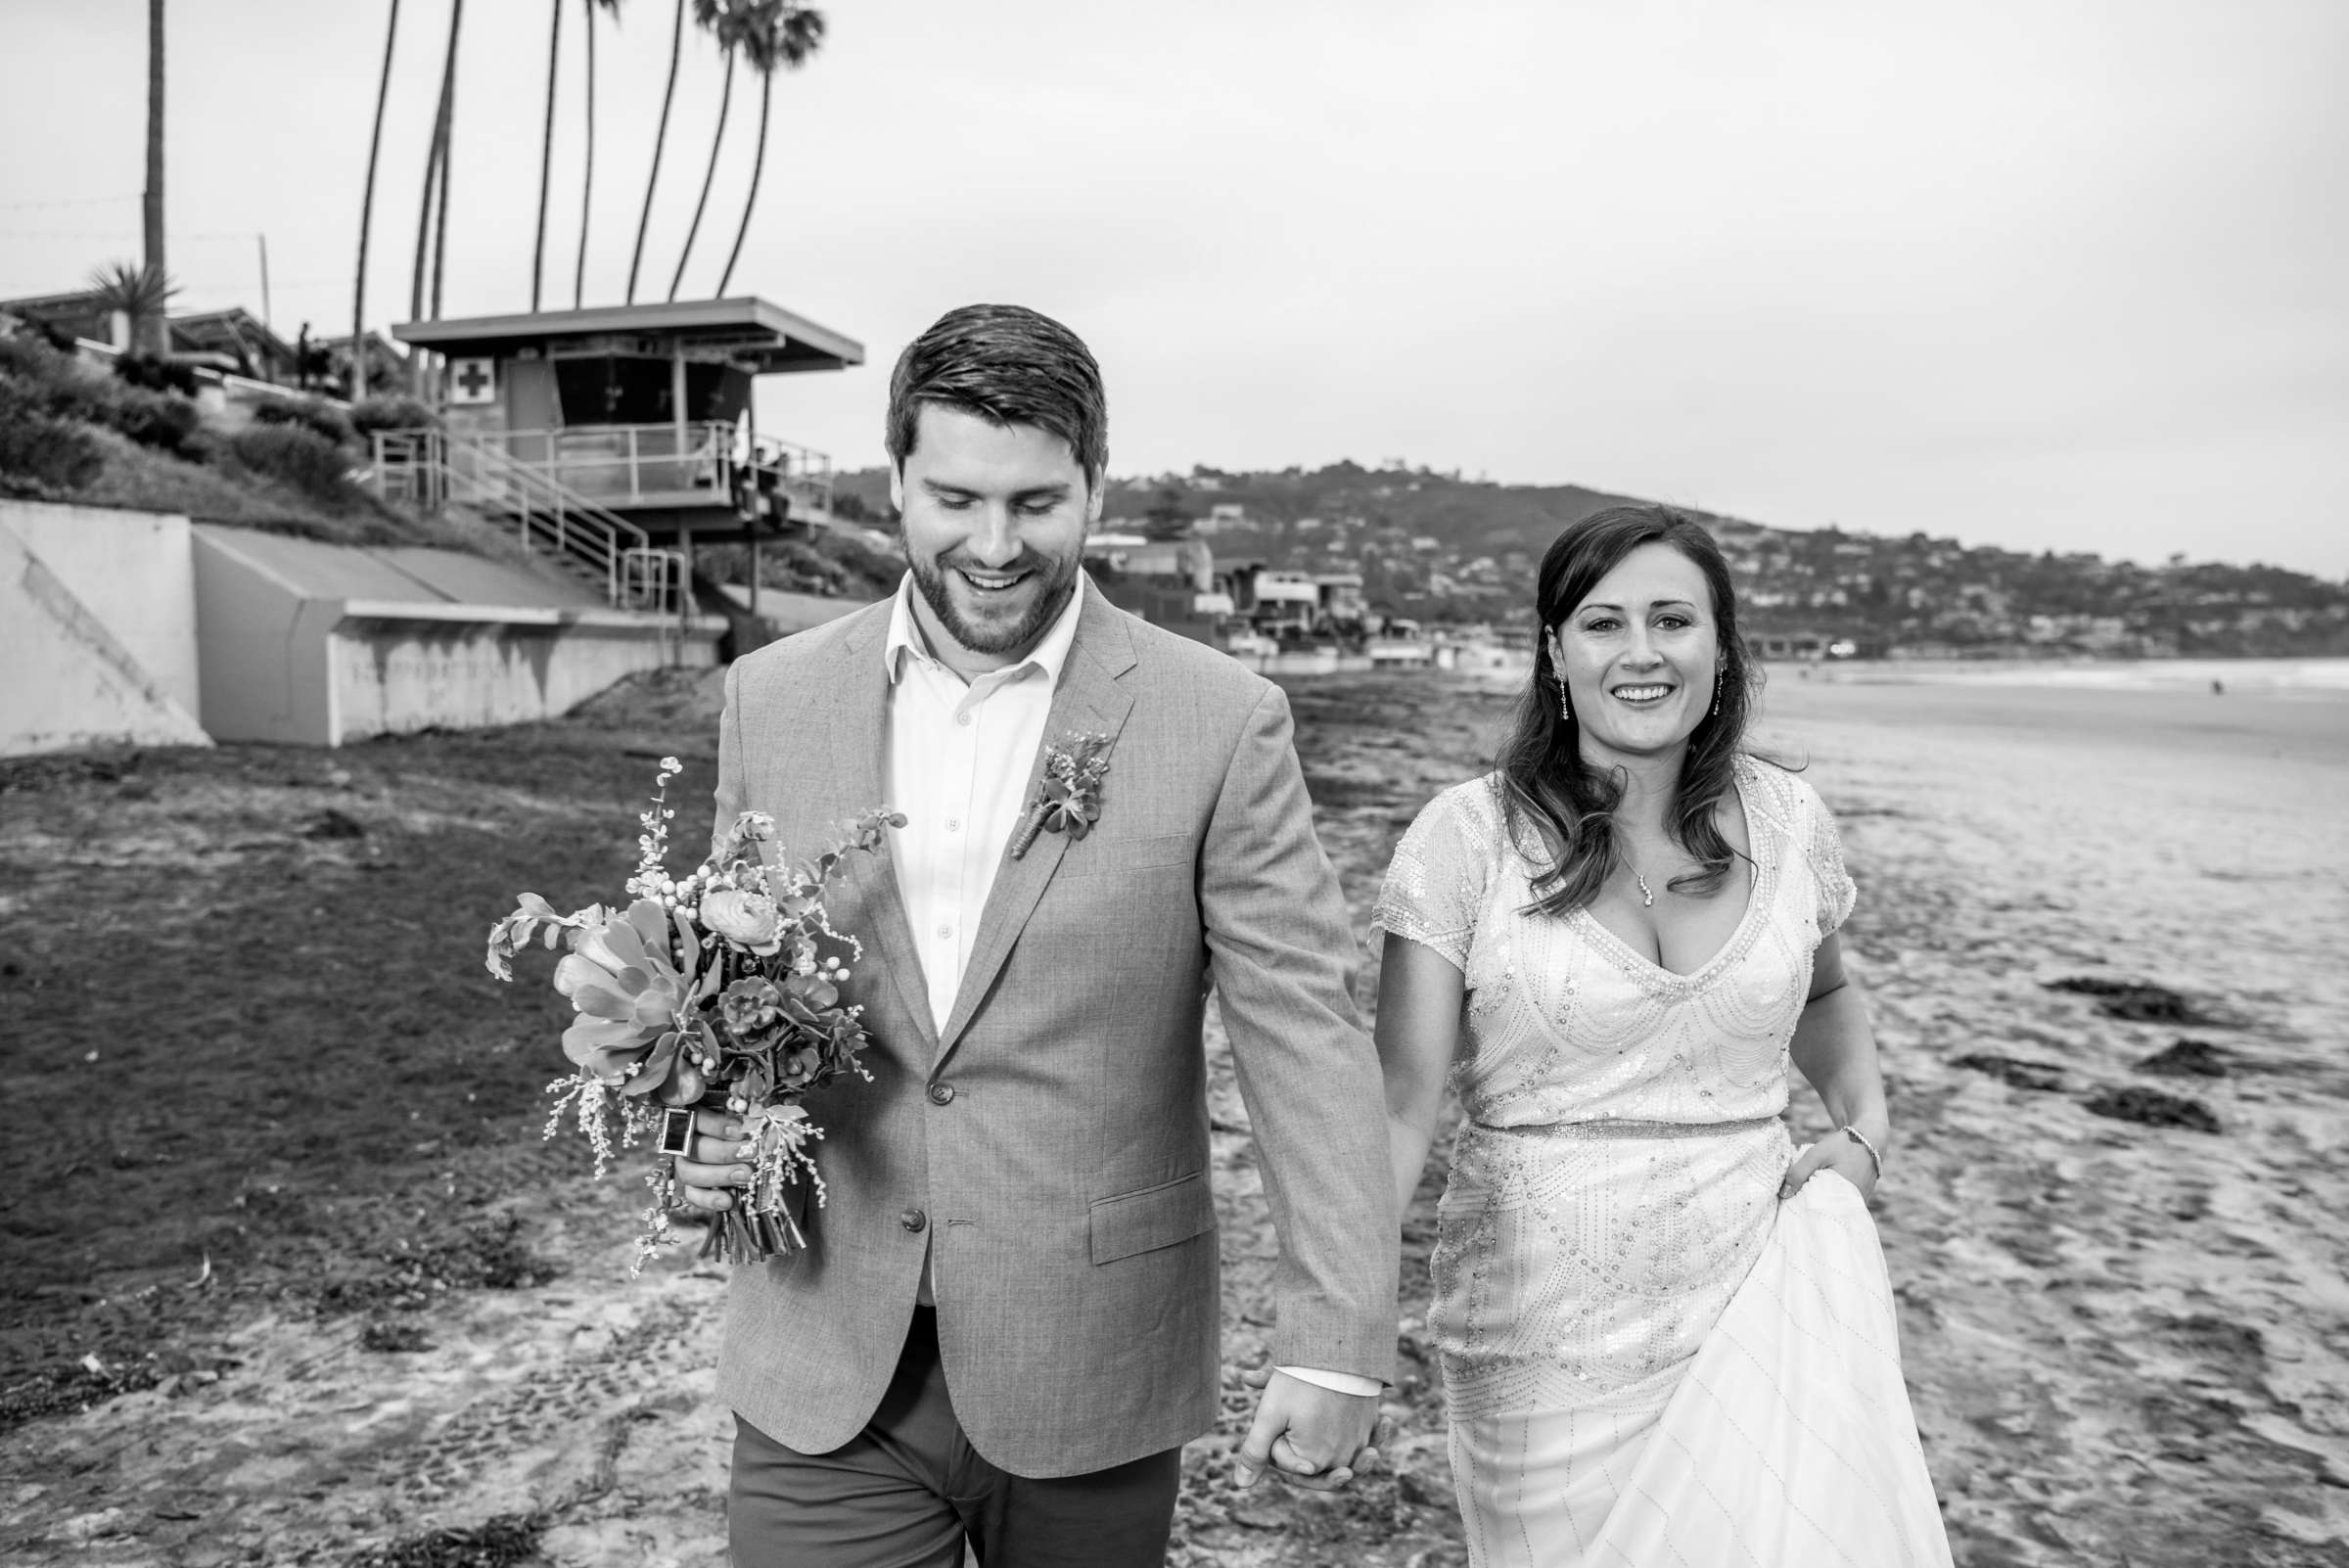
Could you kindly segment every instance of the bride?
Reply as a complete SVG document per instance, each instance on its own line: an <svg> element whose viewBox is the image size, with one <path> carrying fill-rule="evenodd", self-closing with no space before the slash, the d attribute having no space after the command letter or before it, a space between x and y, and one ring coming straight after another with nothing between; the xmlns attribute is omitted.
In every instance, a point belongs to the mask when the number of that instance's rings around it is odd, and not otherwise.
<svg viewBox="0 0 2349 1568"><path fill-rule="evenodd" d="M1574 525L1548 548L1537 580L1542 641L1528 693L1496 772L1447 790L1422 810L1397 851L1374 918L1386 934L1377 1022L1399 1202L1408 1203L1430 1146L1448 1074L1466 1110L1441 1207L1430 1326L1445 1376L1455 1485L1475 1565L1950 1564L1949 1550L1901 1372L1889 1281L1867 1208L1891 1136L1865 1000L1844 970L1837 930L1855 902L1832 819L1809 784L1742 750L1752 691L1727 563L1704 529L1669 509L1622 507ZM1784 1130L1789 1060L1815 1087L1839 1130L1798 1152Z"/></svg>

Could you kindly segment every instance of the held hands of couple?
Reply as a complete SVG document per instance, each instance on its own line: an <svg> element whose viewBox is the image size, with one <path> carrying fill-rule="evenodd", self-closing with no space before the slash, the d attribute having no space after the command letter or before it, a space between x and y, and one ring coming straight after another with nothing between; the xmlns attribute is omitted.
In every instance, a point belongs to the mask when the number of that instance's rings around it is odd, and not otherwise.
<svg viewBox="0 0 2349 1568"><path fill-rule="evenodd" d="M1261 1394L1250 1430L1234 1457L1234 1479L1241 1489L1251 1488L1267 1469L1294 1485L1316 1491L1337 1491L1377 1462L1380 1445L1391 1440L1391 1422L1380 1416L1378 1395L1354 1395L1326 1389L1280 1372L1268 1364L1243 1373L1243 1382Z"/></svg>
<svg viewBox="0 0 2349 1568"><path fill-rule="evenodd" d="M1867 1147L1839 1128L1799 1152L1787 1171L1777 1195L1782 1200L1792 1197L1820 1170L1831 1170L1851 1182L1865 1200L1871 1200L1879 1178L1875 1158ZM1870 1132L1866 1134L1880 1150L1886 1138L1882 1132Z"/></svg>
<svg viewBox="0 0 2349 1568"><path fill-rule="evenodd" d="M1343 1394L1283 1374L1268 1365L1243 1373L1243 1381L1261 1394L1249 1434L1235 1456L1235 1478L1242 1489L1252 1487L1267 1468L1292 1484L1317 1491L1336 1491L1378 1461L1380 1445L1391 1440L1391 1423L1379 1415L1379 1396ZM742 1130L739 1118L721 1110L696 1109L693 1135L685 1152L675 1157L674 1170L684 1206L700 1213L723 1212L735 1202L730 1188L748 1183L749 1168L740 1163Z"/></svg>

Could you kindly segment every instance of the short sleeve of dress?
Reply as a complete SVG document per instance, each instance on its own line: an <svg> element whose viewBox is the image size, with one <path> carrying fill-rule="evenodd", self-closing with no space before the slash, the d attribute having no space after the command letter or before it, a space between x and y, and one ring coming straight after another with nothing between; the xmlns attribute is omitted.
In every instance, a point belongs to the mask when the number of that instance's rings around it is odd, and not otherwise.
<svg viewBox="0 0 2349 1568"><path fill-rule="evenodd" d="M1496 830L1477 807L1491 797L1491 783L1480 779L1444 792L1422 808L1397 848L1372 914L1373 928L1409 939L1436 951L1464 972L1491 873Z"/></svg>
<svg viewBox="0 0 2349 1568"><path fill-rule="evenodd" d="M1819 895L1818 922L1821 937L1838 929L1854 910L1858 890L1845 864L1838 829L1824 803L1806 782L1799 787L1801 806L1797 818L1798 841L1813 869Z"/></svg>

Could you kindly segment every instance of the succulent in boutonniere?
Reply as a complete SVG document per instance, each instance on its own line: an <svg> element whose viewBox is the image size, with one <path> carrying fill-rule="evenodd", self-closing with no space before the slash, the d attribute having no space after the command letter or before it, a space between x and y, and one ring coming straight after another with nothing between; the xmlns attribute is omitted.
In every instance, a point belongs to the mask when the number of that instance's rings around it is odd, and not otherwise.
<svg viewBox="0 0 2349 1568"><path fill-rule="evenodd" d="M1067 746L1047 745L1044 752L1044 768L1036 797L1032 800L1011 847L1011 858L1022 858L1041 830L1064 833L1081 841L1100 815L1100 784L1109 767L1109 737L1098 732L1069 735Z"/></svg>

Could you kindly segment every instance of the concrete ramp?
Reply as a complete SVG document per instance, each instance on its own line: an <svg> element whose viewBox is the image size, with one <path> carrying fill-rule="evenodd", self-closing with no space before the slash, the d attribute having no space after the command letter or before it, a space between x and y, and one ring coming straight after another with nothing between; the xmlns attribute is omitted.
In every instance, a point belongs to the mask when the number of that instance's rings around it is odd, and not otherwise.
<svg viewBox="0 0 2349 1568"><path fill-rule="evenodd" d="M197 718L109 626L97 608L69 586L6 519L0 519L0 755L25 755L110 744L207 746L211 743ZM181 554L186 551L185 523L181 520Z"/></svg>

